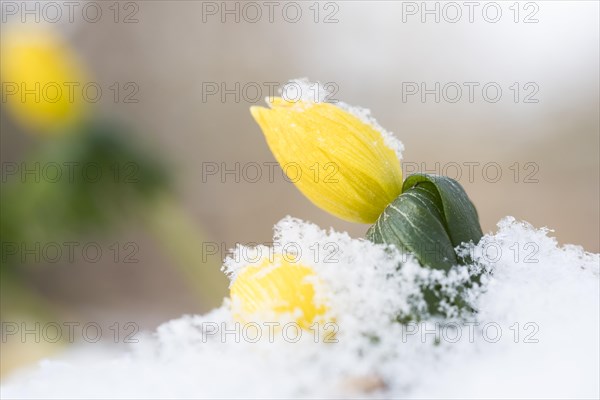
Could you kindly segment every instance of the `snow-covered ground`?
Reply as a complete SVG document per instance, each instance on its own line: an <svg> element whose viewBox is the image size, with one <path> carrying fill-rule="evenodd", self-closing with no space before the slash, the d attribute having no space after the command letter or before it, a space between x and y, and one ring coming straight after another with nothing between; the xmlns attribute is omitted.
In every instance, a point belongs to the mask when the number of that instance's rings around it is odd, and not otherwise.
<svg viewBox="0 0 600 400"><path fill-rule="evenodd" d="M126 352L89 351L84 348L58 360L46 360L32 370L10 378L2 384L1 398L187 398L394 397L427 398L599 398L600 255L588 253L578 246L559 247L546 229L537 229L508 217L499 222L497 233L486 235L478 245L469 249L476 265L485 271L480 286L466 291L465 298L476 312L460 312L449 304L446 308L447 318L429 317L403 325L396 318L423 314L424 304L419 287L426 281L440 283L449 294L469 277L467 267L456 268L448 274L431 273L406 256L376 245L287 217L276 226L273 251L281 254L292 247L299 263L312 266L317 271L320 300L328 306L327 325L299 331L292 323L235 325L227 298L222 307L202 316L186 316L163 324L156 332L139 338ZM233 276L252 254L249 249L238 248L236 255L225 262L225 270ZM272 251L265 247L253 251Z"/></svg>

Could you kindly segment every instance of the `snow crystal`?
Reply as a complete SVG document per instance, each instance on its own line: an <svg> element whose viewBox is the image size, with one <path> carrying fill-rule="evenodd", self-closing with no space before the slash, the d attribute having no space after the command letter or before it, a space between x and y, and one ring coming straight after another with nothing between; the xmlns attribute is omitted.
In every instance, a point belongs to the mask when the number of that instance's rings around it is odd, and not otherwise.
<svg viewBox="0 0 600 400"><path fill-rule="evenodd" d="M272 338L264 332L258 340L232 319L228 298L220 308L201 316L187 316L162 324L157 331L144 337L125 354L109 357L85 350L86 362L66 356L61 360L44 362L37 369L4 382L2 398L109 398L196 398L367 397L454 398L509 397L564 398L599 397L599 255L587 253L578 246L559 246L548 229L538 229L508 217L499 222L497 233L485 235L478 245L465 246L459 250L473 261L472 265L454 268L446 274L423 268L412 258L385 247L288 217L276 224L273 247L236 248L226 261L223 269L234 279L237 271L256 262L249 257L267 251L276 254L292 254L298 262L311 267L324 283L320 290L337 330L333 340L326 341L315 332L305 330L300 337L277 330ZM429 316L425 311L421 288L427 282L436 284L449 293L459 294L470 307L465 313L446 303L447 317ZM479 276L480 284L458 290L474 272ZM416 314L423 316L400 323L396 319Z"/></svg>
<svg viewBox="0 0 600 400"><path fill-rule="evenodd" d="M292 79L287 82L278 89L278 92L282 98L288 101L295 102L301 101L311 103L317 103L328 102L333 94L334 87L329 84L325 85L318 81L312 82L307 78L298 78L296 79ZM266 103L269 103L268 98Z"/></svg>

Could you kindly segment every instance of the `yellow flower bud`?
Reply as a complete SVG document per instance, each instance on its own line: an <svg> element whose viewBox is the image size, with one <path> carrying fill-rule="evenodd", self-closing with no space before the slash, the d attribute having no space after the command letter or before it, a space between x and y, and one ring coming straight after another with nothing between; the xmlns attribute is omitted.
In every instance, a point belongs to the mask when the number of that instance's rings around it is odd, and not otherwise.
<svg viewBox="0 0 600 400"><path fill-rule="evenodd" d="M281 256L277 256L272 264L267 258L260 263L244 267L233 280L230 289L234 317L238 320L245 322L258 322L254 320L275 322L284 316L288 316L302 328L309 328L326 310L325 306L316 304L315 295L315 285L317 277L313 269L308 267L283 260Z"/></svg>
<svg viewBox="0 0 600 400"><path fill-rule="evenodd" d="M0 68L3 85L3 94L7 108L18 122L34 132L51 133L78 121L82 116L84 108L82 93L82 86L86 83L83 70L74 55L57 34L48 28L19 26L7 30L1 39L1 55Z"/></svg>
<svg viewBox="0 0 600 400"><path fill-rule="evenodd" d="M319 207L340 218L351 222L374 223L385 207L396 199L401 192L402 176L399 159L394 149L388 146L381 132L352 114L333 104L301 101L294 103L275 97L271 102L271 108L251 107L251 114L262 129L271 151L290 180L294 182L301 192Z"/></svg>

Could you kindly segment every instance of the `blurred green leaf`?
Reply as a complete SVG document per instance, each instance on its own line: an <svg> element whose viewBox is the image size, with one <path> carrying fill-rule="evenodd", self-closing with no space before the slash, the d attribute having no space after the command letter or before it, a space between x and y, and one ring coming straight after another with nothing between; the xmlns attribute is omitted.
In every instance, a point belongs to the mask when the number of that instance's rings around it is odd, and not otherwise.
<svg viewBox="0 0 600 400"><path fill-rule="evenodd" d="M35 172L13 175L12 180L3 186L1 197L0 233L3 244L53 240L89 234L105 233L126 223L139 214L145 206L151 204L158 195L170 189L168 172L165 163L156 157L156 152L144 147L123 127L115 124L96 121L83 125L76 131L48 142L21 164L20 168Z"/></svg>

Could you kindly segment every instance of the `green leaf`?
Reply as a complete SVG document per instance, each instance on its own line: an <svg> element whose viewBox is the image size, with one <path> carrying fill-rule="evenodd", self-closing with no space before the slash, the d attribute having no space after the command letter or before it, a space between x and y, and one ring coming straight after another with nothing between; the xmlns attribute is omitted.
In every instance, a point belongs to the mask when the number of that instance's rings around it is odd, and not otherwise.
<svg viewBox="0 0 600 400"><path fill-rule="evenodd" d="M412 253L423 265L437 269L448 270L454 265L465 263L455 253L454 248L470 241L477 243L483 235L480 226L476 210L459 183L450 178L425 174L416 174L408 177L403 184L403 193L387 207L367 233L367 238L376 243L392 244L402 251Z"/></svg>
<svg viewBox="0 0 600 400"><path fill-rule="evenodd" d="M454 247L470 242L477 243L483 235L480 225L476 209L461 185L456 181L448 177L425 174L415 174L408 177L403 184L403 191L416 187L425 183L430 183L434 185L440 196L447 230Z"/></svg>

